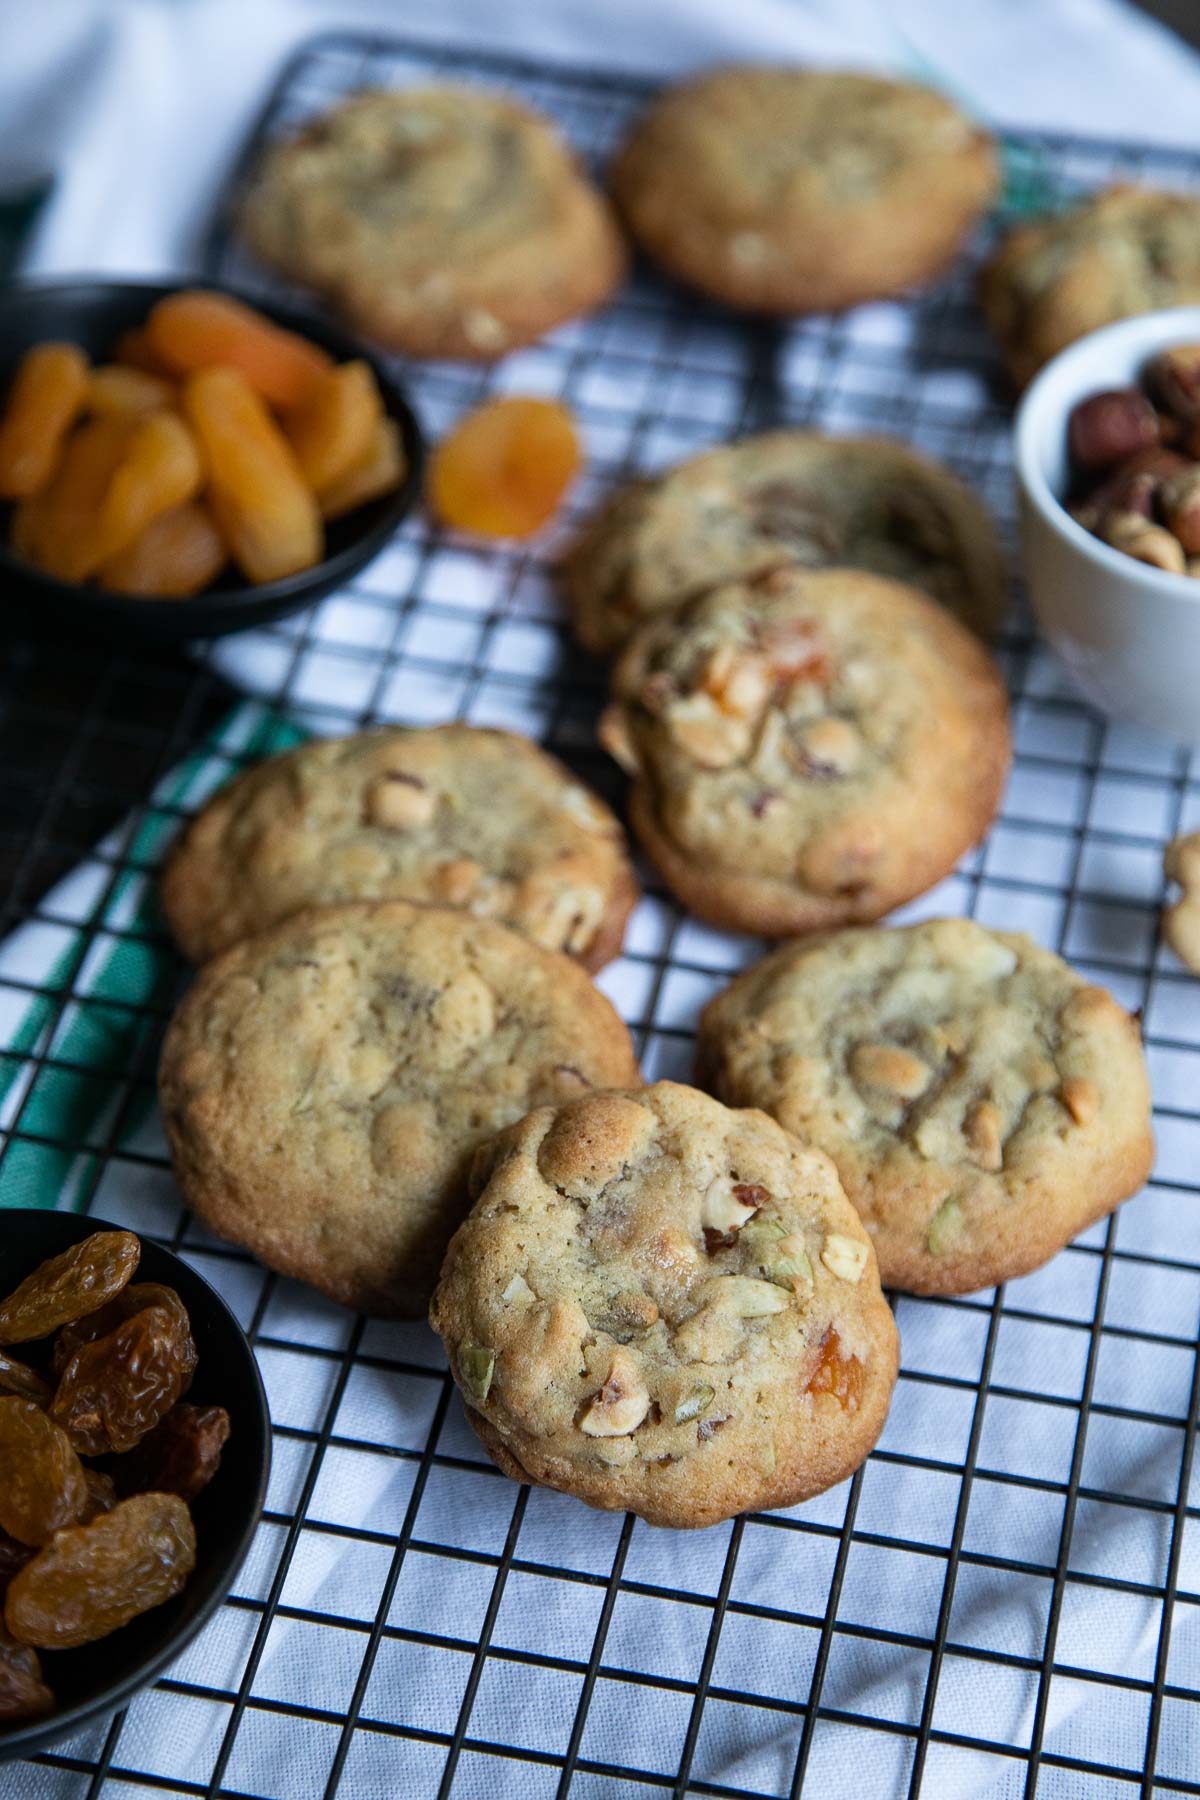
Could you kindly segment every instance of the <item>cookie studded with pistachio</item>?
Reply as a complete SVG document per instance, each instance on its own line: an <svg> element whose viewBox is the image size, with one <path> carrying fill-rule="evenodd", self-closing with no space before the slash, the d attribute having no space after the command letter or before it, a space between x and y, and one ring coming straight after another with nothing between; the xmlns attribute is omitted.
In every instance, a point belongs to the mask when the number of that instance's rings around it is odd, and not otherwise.
<svg viewBox="0 0 1200 1800"><path fill-rule="evenodd" d="M1149 1174L1153 1156L1148 1078L1137 1023L1111 997L1023 934L992 931L966 919L945 919L892 930L844 931L782 949L739 977L705 1009L698 1038L698 1079L732 1104L761 1106L792 1132L828 1151L873 1240L885 1284L920 1293L966 1293L1029 1272L1140 1187Z"/></svg>
<svg viewBox="0 0 1200 1800"><path fill-rule="evenodd" d="M637 890L620 826L611 811L563 766L527 739L505 732L454 724L428 729L395 728L316 742L262 762L222 788L185 830L163 875L162 900L169 923L184 952L197 961L308 907L359 899L404 899L454 907L506 922L543 947L567 952L593 971L616 955Z"/></svg>
<svg viewBox="0 0 1200 1800"><path fill-rule="evenodd" d="M534 1107L639 1077L625 1024L575 961L533 944L499 923L450 910L391 901L350 904L300 914L208 961L179 1005L164 1041L159 1082L163 1121L177 1179L191 1208L217 1233L252 1250L264 1262L365 1313L415 1315L427 1305L447 1240L467 1208L469 1161L480 1143Z"/></svg>
<svg viewBox="0 0 1200 1800"><path fill-rule="evenodd" d="M550 1485L601 1508L632 1510L655 1525L699 1527L747 1510L791 1505L847 1477L863 1461L882 1429L897 1370L897 1338L870 1244L825 1155L797 1143L761 1112L731 1110L693 1089L666 1082L635 1092L610 1092L535 1111L479 1152L474 1170L475 1206L452 1240L431 1311L476 1430L498 1466L517 1479Z"/></svg>
<svg viewBox="0 0 1200 1800"><path fill-rule="evenodd" d="M995 526L978 498L944 466L889 438L840 437L786 429L756 435L691 457L665 473L621 489L588 521L564 559L562 572L576 631L583 645L598 654L614 650L639 625L718 584L754 577L783 563L860 568L906 582L928 593L983 636L995 635L1003 616L1007 573Z"/></svg>
<svg viewBox="0 0 1200 1800"><path fill-rule="evenodd" d="M606 299L625 274L628 255L610 209L548 119L501 94L457 85L359 93L306 123L296 136L271 148L250 178L241 207L240 226L254 252L288 276L318 290L369 336L411 355L492 360Z"/></svg>
<svg viewBox="0 0 1200 1800"><path fill-rule="evenodd" d="M822 312L881 297L932 277L952 258L995 192L998 172L992 141L943 96L927 88L861 73L735 64L710 71L668 89L636 124L612 166L612 191L634 236L668 271L731 306L775 314Z"/></svg>
<svg viewBox="0 0 1200 1800"><path fill-rule="evenodd" d="M934 884L984 832L997 806L1011 753L1006 698L998 672L978 640L923 593L862 571L783 568L715 590L638 632L615 666L612 701L601 722L601 741L634 777L631 822L672 890L689 910L720 926L774 936L876 918Z"/></svg>

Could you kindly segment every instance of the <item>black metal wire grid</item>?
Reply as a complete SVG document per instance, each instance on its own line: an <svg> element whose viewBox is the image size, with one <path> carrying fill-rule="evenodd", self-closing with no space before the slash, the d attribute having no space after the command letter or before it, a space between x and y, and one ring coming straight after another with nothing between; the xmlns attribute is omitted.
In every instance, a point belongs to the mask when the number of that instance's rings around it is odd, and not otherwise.
<svg viewBox="0 0 1200 1800"><path fill-rule="evenodd" d="M1075 702L1020 618L1004 643L1017 741L1014 779L988 842L912 914L951 910L1029 929L1142 1010L1157 1099L1158 1167L1147 1193L1023 1282L961 1300L898 1299L903 1371L883 1441L854 1480L810 1505L684 1536L509 1484L481 1459L428 1332L349 1319L208 1237L188 1219L170 1182L152 1103L156 1042L183 974L144 902L163 840L274 718L324 730L457 716L530 730L611 794L612 778L591 742L604 676L568 643L541 553L461 545L415 520L352 589L305 616L184 660L29 639L9 657L0 738L20 776L3 814L4 928L26 930L0 957L0 1022L8 1022L0 1179L9 1204L57 1179L73 1203L182 1248L228 1295L252 1336L271 1393L276 1455L268 1509L250 1562L218 1619L155 1689L119 1715L0 1779L15 1800L145 1793L267 1797L783 1795L1200 1795L1200 1555L1190 1487L1200 1395L1200 1259L1194 1224L1200 1024L1191 984L1156 941L1162 841L1200 816L1200 788L1186 752L1100 720ZM430 431L495 388L562 395L581 421L591 458L572 513L627 469L661 464L730 433L788 421L894 432L956 465L1011 527L1006 410L962 272L929 296L776 331L746 326L643 278L606 311L487 371L436 364L409 372ZM629 81L337 35L305 46L272 93L247 152L355 86L452 74L513 87L555 116L586 154L602 155L645 96ZM758 948L682 917L647 870L647 891L622 958L602 979L636 1032L648 1076L687 1074L696 1007ZM1194 185L1200 158L1041 136L1010 141L1009 211L1121 174ZM223 209L208 246L210 272L270 288L239 256ZM261 695L262 714L213 727L241 691Z"/></svg>

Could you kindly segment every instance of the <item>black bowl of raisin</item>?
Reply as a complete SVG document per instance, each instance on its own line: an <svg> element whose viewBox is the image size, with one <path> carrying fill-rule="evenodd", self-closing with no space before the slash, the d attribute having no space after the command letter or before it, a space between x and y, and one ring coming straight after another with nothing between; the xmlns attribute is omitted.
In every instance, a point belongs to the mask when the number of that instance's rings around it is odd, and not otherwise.
<svg viewBox="0 0 1200 1800"><path fill-rule="evenodd" d="M0 1761L31 1754L95 1716L118 1709L174 1660L223 1602L248 1551L263 1506L270 1466L270 1418L256 1361L240 1326L216 1291L183 1260L161 1246L93 1217L37 1209L3 1208L0 1212L0 1615Z"/></svg>

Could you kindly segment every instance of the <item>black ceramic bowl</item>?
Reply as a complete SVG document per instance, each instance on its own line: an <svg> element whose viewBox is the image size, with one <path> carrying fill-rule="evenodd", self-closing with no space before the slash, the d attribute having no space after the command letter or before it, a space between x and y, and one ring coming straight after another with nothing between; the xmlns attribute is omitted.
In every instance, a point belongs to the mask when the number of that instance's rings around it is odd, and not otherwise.
<svg viewBox="0 0 1200 1800"><path fill-rule="evenodd" d="M187 599L155 599L106 593L93 584L68 583L33 569L8 549L8 518L0 518L0 592L40 610L50 608L91 632L114 636L122 631L165 642L214 636L262 624L307 607L342 584L380 551L412 506L420 486L423 446L418 420L398 384L362 346L316 317L291 312L254 296L238 295L272 320L313 340L340 361L361 357L371 365L387 410L401 431L408 473L398 491L366 504L328 526L324 561L296 575L256 587L230 572L203 594ZM5 391L21 355L38 342L53 340L77 342L96 362L109 361L118 335L142 322L155 302L185 286L217 286L198 277L196 281L163 284L86 280L52 284L19 284L0 289L0 394Z"/></svg>
<svg viewBox="0 0 1200 1800"><path fill-rule="evenodd" d="M184 1648L223 1601L248 1550L263 1505L270 1465L270 1420L261 1379L250 1346L231 1312L215 1290L180 1258L144 1239L136 1279L168 1284L178 1291L190 1315L199 1361L188 1401L225 1406L232 1426L217 1475L193 1504L198 1546L196 1568L181 1594L101 1641L75 1650L42 1653L44 1674L59 1702L54 1714L6 1729L0 1722L0 1761L30 1754L74 1730L93 1715L114 1711L161 1672ZM7 1294L41 1262L97 1230L115 1227L95 1217L35 1209L0 1208L0 1293Z"/></svg>

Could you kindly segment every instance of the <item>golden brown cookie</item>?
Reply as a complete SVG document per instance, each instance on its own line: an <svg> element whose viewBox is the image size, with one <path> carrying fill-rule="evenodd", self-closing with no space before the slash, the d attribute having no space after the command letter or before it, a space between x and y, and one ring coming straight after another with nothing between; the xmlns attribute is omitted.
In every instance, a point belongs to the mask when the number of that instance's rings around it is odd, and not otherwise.
<svg viewBox="0 0 1200 1800"><path fill-rule="evenodd" d="M270 150L250 181L240 210L241 229L256 253L283 273L320 291L367 335L408 354L491 360L603 302L623 278L628 259L604 196L592 186L548 119L504 96L485 90L446 86L358 94L309 122L296 137Z"/></svg>
<svg viewBox="0 0 1200 1800"><path fill-rule="evenodd" d="M797 1143L759 1111L732 1111L693 1089L666 1082L631 1093L610 1092L535 1111L479 1152L474 1172L475 1206L451 1242L431 1312L477 1433L504 1472L568 1492L599 1508L632 1510L655 1525L704 1526L744 1511L791 1505L845 1479L863 1461L882 1429L896 1375L897 1339L869 1242L825 1155Z"/></svg>
<svg viewBox="0 0 1200 1800"><path fill-rule="evenodd" d="M634 778L630 818L646 849L681 904L712 924L769 935L786 935L876 918L935 884L984 833L999 801L1011 754L1007 702L998 671L979 642L940 607L914 589L859 571L776 569L753 580L721 587L635 633L613 670L613 698L601 722L601 741Z"/></svg>
<svg viewBox="0 0 1200 1800"><path fill-rule="evenodd" d="M997 165L992 140L943 96L925 88L863 74L737 64L714 70L667 90L638 122L614 162L611 177L613 195L636 240L670 273L733 307L784 314L826 311L889 295L934 276L950 261L997 190Z"/></svg>
<svg viewBox="0 0 1200 1800"><path fill-rule="evenodd" d="M208 962L185 995L167 1031L160 1069L160 1099L176 1176L191 1207L218 1234L246 1246L264 1262L361 1311L387 1315L420 1313L432 1289L446 1242L467 1207L467 1165L478 1144L531 1108L614 1083L637 1084L637 1067L627 1030L609 1003L570 958L540 948L502 925L460 912L393 901L343 905L296 916Z"/></svg>
<svg viewBox="0 0 1200 1800"><path fill-rule="evenodd" d="M1122 183L1102 191L1070 210L1015 227L981 271L978 297L1016 382L1024 384L1059 351L1088 332L1113 321L1162 308L1200 302L1200 196L1168 193Z"/></svg>
<svg viewBox="0 0 1200 1800"><path fill-rule="evenodd" d="M606 806L538 745L511 733L454 724L428 729L396 728L310 743L253 767L220 790L184 831L163 873L162 902L170 927L185 953L197 961L308 907L355 899L404 899L465 908L476 916L499 918L545 948L564 950L594 971L617 954L637 890L620 825Z"/></svg>
<svg viewBox="0 0 1200 1800"><path fill-rule="evenodd" d="M919 586L983 636L995 635L1003 618L1008 572L995 528L984 506L948 469L892 439L838 437L783 429L703 452L661 475L619 490L585 526L564 560L563 574L575 629L585 647L600 655L617 647L645 620L719 583L752 577L784 562L861 568Z"/></svg>
<svg viewBox="0 0 1200 1800"><path fill-rule="evenodd" d="M918 1293L953 1294L972 1291L1030 1272L1143 1184L1153 1158L1148 1080L1137 1024L1112 998L1023 934L991 931L967 919L943 919L905 928L845 931L783 948L740 976L703 1012L697 1050L698 1078L730 1103L760 1105L797 1136L828 1151L875 1244L884 1283Z"/></svg>

